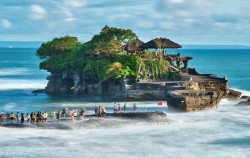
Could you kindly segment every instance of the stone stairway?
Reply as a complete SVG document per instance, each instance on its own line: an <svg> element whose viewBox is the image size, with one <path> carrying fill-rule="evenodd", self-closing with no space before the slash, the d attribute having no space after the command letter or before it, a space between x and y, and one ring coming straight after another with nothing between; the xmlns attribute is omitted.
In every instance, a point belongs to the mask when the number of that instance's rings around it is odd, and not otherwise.
<svg viewBox="0 0 250 158"><path fill-rule="evenodd" d="M167 82L165 85L165 91L166 93L177 90L184 90L187 88L184 86L184 82L178 81L180 82L175 82L177 81L173 82Z"/></svg>
<svg viewBox="0 0 250 158"><path fill-rule="evenodd" d="M186 70L180 69L174 66L171 66L170 64L170 69L174 71L180 72L181 77L181 81L191 81L192 79L190 75L188 74Z"/></svg>
<svg viewBox="0 0 250 158"><path fill-rule="evenodd" d="M181 73L181 81L191 81L192 80L191 76L187 73Z"/></svg>

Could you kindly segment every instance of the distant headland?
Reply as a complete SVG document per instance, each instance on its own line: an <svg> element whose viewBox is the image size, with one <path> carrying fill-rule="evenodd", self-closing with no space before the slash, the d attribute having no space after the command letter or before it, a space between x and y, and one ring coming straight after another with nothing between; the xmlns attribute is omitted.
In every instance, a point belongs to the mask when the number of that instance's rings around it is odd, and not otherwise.
<svg viewBox="0 0 250 158"><path fill-rule="evenodd" d="M219 102L222 98L231 94L235 97L241 97L239 94L228 89L227 81L226 77L220 78L212 74L198 74L194 68L189 68L188 64L192 57L182 57L180 53L175 53L175 49L183 47L167 38L156 38L145 43L140 40L132 30L105 26L99 34L93 36L91 40L85 43L80 43L76 37L66 36L54 39L41 45L36 54L41 58L40 69L44 69L52 74L47 77L48 83L44 91L50 95L66 95L95 96L107 97L117 99L150 100L167 100L168 105L182 111L193 111L216 107Z"/></svg>

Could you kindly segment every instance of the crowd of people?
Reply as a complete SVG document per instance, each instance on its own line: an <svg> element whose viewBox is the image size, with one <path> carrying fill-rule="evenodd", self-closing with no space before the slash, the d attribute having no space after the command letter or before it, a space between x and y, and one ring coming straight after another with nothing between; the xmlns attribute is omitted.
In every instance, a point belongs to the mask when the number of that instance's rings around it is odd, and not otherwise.
<svg viewBox="0 0 250 158"><path fill-rule="evenodd" d="M127 106L126 101L123 106L119 103L116 103L115 101L114 106L114 114L120 114L122 111L122 109L125 114L126 112ZM133 112L136 112L137 110L137 105L135 102L132 106L133 110ZM144 110L146 110L146 105L145 103Z"/></svg>
<svg viewBox="0 0 250 158"><path fill-rule="evenodd" d="M47 122L47 121L49 117L51 121L58 121L58 122L62 119L64 119L69 116L69 118L73 121L78 119L82 120L85 118L87 109L83 108L78 112L77 109L74 109L70 110L67 108L65 108L62 110L57 111L53 110L48 113L39 111L35 113L36 112L26 113L21 113L17 112L15 115L13 112L4 114L0 112L0 122L2 122L6 119L6 122L14 123L14 121L15 121L22 124L26 121L28 123L42 123ZM127 104L125 102L122 106L121 103L114 103L114 114L118 116L120 116L122 112L126 113L127 108ZM100 105L101 106L96 106L94 110L95 114L95 116L97 116L100 118L105 117L106 110L104 106ZM132 106L133 112L136 112L137 108L137 106L135 102ZM146 111L146 104L145 102L144 110ZM79 113L79 117L78 116Z"/></svg>
<svg viewBox="0 0 250 158"><path fill-rule="evenodd" d="M8 113L7 112L5 116L4 113L0 113L0 120L2 123L5 119L7 123L14 123L15 120L16 122L17 123L21 123L22 125L25 121L28 123L42 123L47 122L49 116L52 122L53 121L57 121L59 122L62 118L65 119L68 114L70 118L73 121L77 119L78 113L76 109L70 110L69 110L66 108L65 108L61 111L56 111L54 110L50 111L50 115L46 112L40 112L42 111L27 113L21 113L17 112L15 115L13 112ZM86 109L84 108L83 107L80 111L79 115L79 119L81 119L81 120L85 118Z"/></svg>

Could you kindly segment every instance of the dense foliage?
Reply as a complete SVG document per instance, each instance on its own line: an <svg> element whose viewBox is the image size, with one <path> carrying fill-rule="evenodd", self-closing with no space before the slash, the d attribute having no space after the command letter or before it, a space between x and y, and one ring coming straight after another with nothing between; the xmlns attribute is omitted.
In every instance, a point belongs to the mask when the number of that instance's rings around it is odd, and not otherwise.
<svg viewBox="0 0 250 158"><path fill-rule="evenodd" d="M37 51L37 55L43 60L40 64L40 69L44 69L51 72L61 72L66 71L72 74L83 74L96 77L99 81L103 81L107 80L112 79L124 78L128 76L136 78L140 77L140 72L143 72L143 79L151 78L152 79L166 79L166 73L168 70L168 63L166 60L162 59L153 58L153 56L148 54L144 54L144 56L130 55L126 54L123 50L123 46L127 43L132 41L136 39L136 35L129 29L112 28L105 26L98 35L95 35L90 41L86 43L80 44L76 37L66 36L54 39L46 43L43 43Z"/></svg>
<svg viewBox="0 0 250 158"><path fill-rule="evenodd" d="M37 51L37 55L41 58L43 59L45 58L47 59L51 57L55 57L63 54L69 52L75 51L79 51L80 47L80 43L76 37L66 36L59 38L54 38L53 40L46 43L43 43Z"/></svg>

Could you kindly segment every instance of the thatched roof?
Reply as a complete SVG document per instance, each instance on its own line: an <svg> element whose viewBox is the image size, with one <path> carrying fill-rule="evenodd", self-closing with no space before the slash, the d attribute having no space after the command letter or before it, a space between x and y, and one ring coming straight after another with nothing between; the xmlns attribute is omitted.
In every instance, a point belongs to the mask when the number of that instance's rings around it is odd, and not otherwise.
<svg viewBox="0 0 250 158"><path fill-rule="evenodd" d="M141 45L140 48L148 49L151 48L156 48L154 49L163 48L181 48L182 46L168 39L164 38L156 38L148 42Z"/></svg>
<svg viewBox="0 0 250 158"><path fill-rule="evenodd" d="M145 43L143 42L137 38L136 40L132 41L132 42L125 45L124 50L129 52L133 52L141 50L140 46Z"/></svg>

